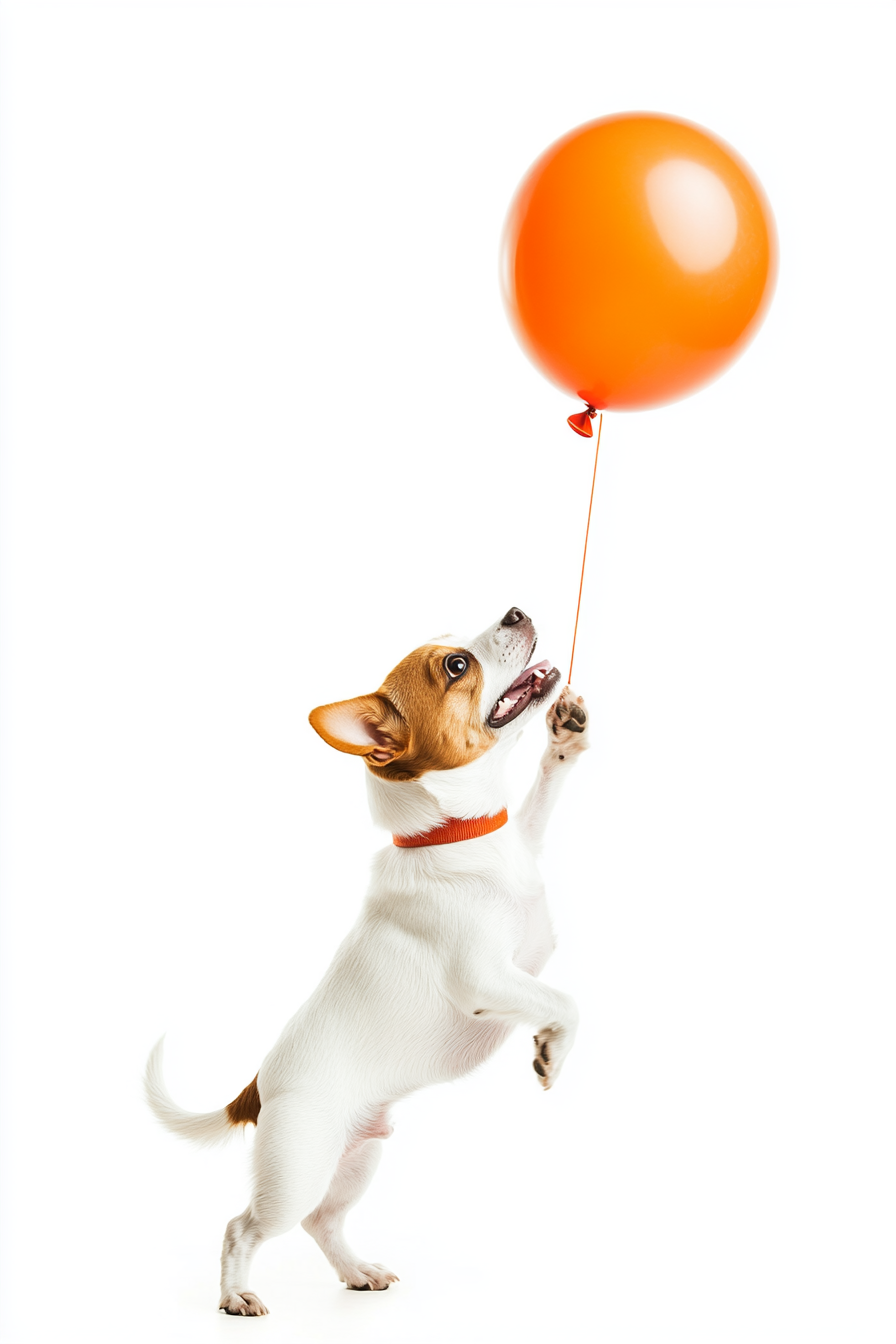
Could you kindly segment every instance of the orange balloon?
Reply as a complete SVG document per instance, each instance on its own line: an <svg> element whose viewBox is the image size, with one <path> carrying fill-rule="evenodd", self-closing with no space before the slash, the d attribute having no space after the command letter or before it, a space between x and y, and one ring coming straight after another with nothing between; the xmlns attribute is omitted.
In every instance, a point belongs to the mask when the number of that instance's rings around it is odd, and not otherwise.
<svg viewBox="0 0 896 1344"><path fill-rule="evenodd" d="M692 123L664 115L635 113L600 118L576 129L549 147L533 165L517 190L504 229L502 279L505 302L518 339L536 366L553 382L582 398L591 409L640 410L677 400L711 381L743 351L758 329L772 297L777 267L777 242L773 216L763 190L747 164L721 140Z"/></svg>

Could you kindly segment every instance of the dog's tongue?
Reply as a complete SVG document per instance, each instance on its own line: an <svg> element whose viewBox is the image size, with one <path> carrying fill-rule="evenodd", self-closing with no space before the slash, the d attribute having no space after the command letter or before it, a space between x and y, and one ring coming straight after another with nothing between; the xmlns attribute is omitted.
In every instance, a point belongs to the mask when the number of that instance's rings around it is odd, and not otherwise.
<svg viewBox="0 0 896 1344"><path fill-rule="evenodd" d="M552 666L549 660L544 660L525 669L517 679L506 691L495 707L494 716L500 718L508 714L525 694L539 683L550 671Z"/></svg>
<svg viewBox="0 0 896 1344"><path fill-rule="evenodd" d="M509 689L508 693L523 689L528 684L530 679L533 675L539 679L543 678L551 669L552 665L549 660L543 660L525 669Z"/></svg>

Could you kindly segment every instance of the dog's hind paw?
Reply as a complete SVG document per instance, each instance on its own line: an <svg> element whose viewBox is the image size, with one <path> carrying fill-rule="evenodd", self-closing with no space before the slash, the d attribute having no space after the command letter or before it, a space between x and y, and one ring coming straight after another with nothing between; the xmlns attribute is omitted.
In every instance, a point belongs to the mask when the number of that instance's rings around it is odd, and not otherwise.
<svg viewBox="0 0 896 1344"><path fill-rule="evenodd" d="M358 1262L347 1267L340 1273L340 1277L346 1284L347 1288L357 1291L380 1291L388 1289L391 1283L399 1281L397 1275L381 1264L375 1263Z"/></svg>
<svg viewBox="0 0 896 1344"><path fill-rule="evenodd" d="M549 710L547 716L549 747L558 760L563 760L584 750L589 746L588 733L588 716L583 697L577 695L567 686Z"/></svg>
<svg viewBox="0 0 896 1344"><path fill-rule="evenodd" d="M240 1293L232 1292L224 1294L219 1304L219 1311L223 1310L227 1314L245 1316L262 1316L270 1313L258 1296L248 1291L244 1291Z"/></svg>

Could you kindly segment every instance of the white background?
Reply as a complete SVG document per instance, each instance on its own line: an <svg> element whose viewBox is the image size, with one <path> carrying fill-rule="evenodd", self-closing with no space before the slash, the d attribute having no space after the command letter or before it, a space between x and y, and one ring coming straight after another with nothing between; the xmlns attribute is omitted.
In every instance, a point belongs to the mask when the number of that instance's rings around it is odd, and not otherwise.
<svg viewBox="0 0 896 1344"><path fill-rule="evenodd" d="M124 1341L282 1340L494 1344L882 1344L894 1335L893 845L894 641L892 613L894 204L891 171L893 8L866 5L96 4L7 3L3 36L4 696L5 1339ZM765 327L741 362L710 388L673 408L606 417L575 679L592 709L595 741L553 823L545 864L560 945L545 978L577 995L584 1026L558 1088L540 1093L522 1030L479 1075L403 1102L376 1183L350 1220L351 1241L402 1275L388 1294L347 1294L301 1229L261 1249L253 1280L273 1315L253 1323L216 1316L217 1260L224 1223L246 1203L248 1141L197 1152L160 1131L140 1100L143 1059L164 1030L171 1093L191 1109L217 1108L242 1089L355 916L374 847L359 764L324 747L305 721L314 704L370 690L408 649L447 629L473 633L516 603L536 618L544 654L567 666L592 458L563 422L576 405L542 380L515 346L499 302L496 254L505 207L528 164L556 136L594 116L634 108L692 117L733 143L763 180L780 226L781 281ZM536 728L518 752L518 795L541 748Z"/></svg>

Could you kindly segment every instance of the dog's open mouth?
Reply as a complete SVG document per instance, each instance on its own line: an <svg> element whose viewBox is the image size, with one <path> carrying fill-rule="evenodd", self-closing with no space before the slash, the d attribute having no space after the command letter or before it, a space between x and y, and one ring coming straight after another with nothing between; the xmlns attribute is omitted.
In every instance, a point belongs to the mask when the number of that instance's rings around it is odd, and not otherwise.
<svg viewBox="0 0 896 1344"><path fill-rule="evenodd" d="M531 704L545 699L559 682L561 675L559 669L553 667L547 659L526 669L511 686L507 688L492 709L487 719L488 726L494 729L503 727L518 717Z"/></svg>

